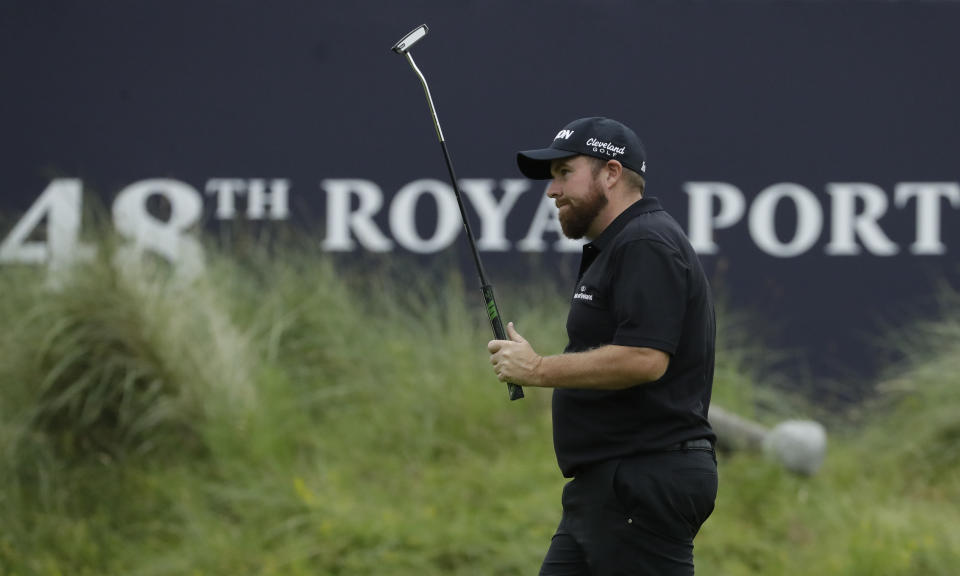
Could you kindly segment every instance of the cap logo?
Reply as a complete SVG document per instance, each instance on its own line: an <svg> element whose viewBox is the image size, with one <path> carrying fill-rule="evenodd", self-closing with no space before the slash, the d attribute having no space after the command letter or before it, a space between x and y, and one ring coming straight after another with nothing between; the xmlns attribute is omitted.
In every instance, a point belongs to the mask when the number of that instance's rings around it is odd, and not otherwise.
<svg viewBox="0 0 960 576"><path fill-rule="evenodd" d="M615 156L619 154L624 154L626 150L625 146L619 147L612 143L600 141L592 137L585 142L587 146L592 148L592 152Z"/></svg>
<svg viewBox="0 0 960 576"><path fill-rule="evenodd" d="M574 131L572 130L566 129L559 131L557 135L555 136L554 140L561 139L567 140L573 135Z"/></svg>

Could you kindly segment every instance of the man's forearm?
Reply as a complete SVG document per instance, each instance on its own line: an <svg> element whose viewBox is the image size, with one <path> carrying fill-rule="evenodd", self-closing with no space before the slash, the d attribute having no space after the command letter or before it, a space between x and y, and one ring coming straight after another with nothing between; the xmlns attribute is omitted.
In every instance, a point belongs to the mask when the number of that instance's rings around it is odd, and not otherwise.
<svg viewBox="0 0 960 576"><path fill-rule="evenodd" d="M662 377L669 363L669 355L656 349L609 345L587 351L543 357L536 371L537 377L532 385L545 387L608 390L622 389L655 381Z"/></svg>

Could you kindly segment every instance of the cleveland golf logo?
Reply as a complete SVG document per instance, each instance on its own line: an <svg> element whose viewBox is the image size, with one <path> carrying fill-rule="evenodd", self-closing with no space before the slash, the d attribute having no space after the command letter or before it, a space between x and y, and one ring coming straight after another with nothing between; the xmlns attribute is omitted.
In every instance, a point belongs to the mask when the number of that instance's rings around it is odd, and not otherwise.
<svg viewBox="0 0 960 576"><path fill-rule="evenodd" d="M586 146L591 147L594 152L599 152L612 155L625 154L626 146L617 147L614 143L600 141L592 137L586 141Z"/></svg>

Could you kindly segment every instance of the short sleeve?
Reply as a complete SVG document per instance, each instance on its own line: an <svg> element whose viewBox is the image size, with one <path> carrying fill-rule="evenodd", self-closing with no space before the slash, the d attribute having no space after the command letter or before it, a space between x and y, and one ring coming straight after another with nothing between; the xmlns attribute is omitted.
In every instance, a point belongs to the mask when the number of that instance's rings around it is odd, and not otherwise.
<svg viewBox="0 0 960 576"><path fill-rule="evenodd" d="M689 268L678 253L666 244L655 240L634 240L619 248L612 290L613 298L612 305L617 324L612 344L627 346L656 348L673 356L679 344L686 310Z"/></svg>

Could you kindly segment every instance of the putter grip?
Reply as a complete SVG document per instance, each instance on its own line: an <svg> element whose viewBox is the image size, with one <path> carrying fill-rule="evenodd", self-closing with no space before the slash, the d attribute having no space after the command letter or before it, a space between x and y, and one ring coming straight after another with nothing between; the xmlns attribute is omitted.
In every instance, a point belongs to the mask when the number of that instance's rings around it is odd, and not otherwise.
<svg viewBox="0 0 960 576"><path fill-rule="evenodd" d="M491 324L495 338L499 340L509 340L503 326L495 300L492 285L486 284L481 287L486 305L487 314ZM523 398L524 394L522 387L518 385L507 382L509 397L511 401Z"/></svg>

